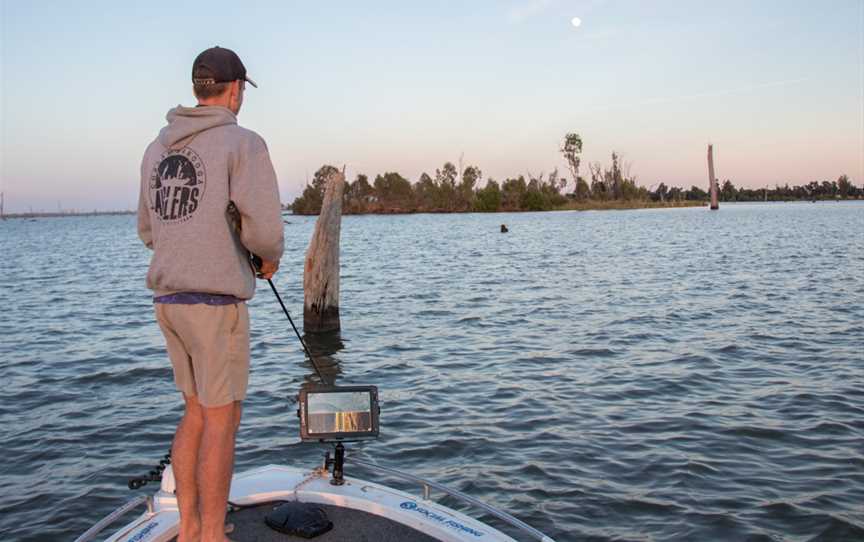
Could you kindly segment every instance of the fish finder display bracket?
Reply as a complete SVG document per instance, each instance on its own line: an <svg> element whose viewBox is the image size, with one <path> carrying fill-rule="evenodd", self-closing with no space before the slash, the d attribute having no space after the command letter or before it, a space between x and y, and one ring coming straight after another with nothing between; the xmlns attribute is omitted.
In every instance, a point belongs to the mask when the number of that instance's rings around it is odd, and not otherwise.
<svg viewBox="0 0 864 542"><path fill-rule="evenodd" d="M335 443L334 455L331 460L329 451L325 454L324 469L329 471L332 466L332 475L331 484L340 485L344 484L344 463L345 449L343 442L366 440L378 438L380 409L376 386L319 386L300 390L298 398L298 409L297 414L300 419L300 437L303 442Z"/></svg>

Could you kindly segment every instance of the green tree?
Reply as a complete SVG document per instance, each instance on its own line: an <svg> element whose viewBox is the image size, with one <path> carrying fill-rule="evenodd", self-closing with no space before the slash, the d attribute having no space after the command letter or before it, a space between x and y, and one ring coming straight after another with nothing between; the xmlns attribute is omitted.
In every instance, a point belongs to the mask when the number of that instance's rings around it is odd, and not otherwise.
<svg viewBox="0 0 864 542"><path fill-rule="evenodd" d="M345 191L345 209L347 213L364 213L369 211L369 206L373 198L374 191L368 181L368 177L363 174L358 174L354 182L350 183Z"/></svg>
<svg viewBox="0 0 864 542"><path fill-rule="evenodd" d="M840 176L836 182L837 188L838 193L841 197L846 198L854 195L855 189L854 185L850 182L847 175L844 174Z"/></svg>
<svg viewBox="0 0 864 542"><path fill-rule="evenodd" d="M546 210L562 205L567 202L565 197L561 195L561 191L566 187L566 180L561 178L556 167L544 181L544 174L541 174L536 180L532 179L532 183L529 183L529 189L534 182L542 195L543 205L543 209Z"/></svg>
<svg viewBox="0 0 864 542"><path fill-rule="evenodd" d="M410 182L399 174L395 172L388 172L383 175L377 175L373 184L375 194L379 203L384 208L381 210L397 210L404 211L409 209L411 205L412 188Z"/></svg>
<svg viewBox="0 0 864 542"><path fill-rule="evenodd" d="M437 187L434 181L426 172L422 173L418 182L414 185L413 189L415 198L414 199L419 210L423 210L427 211L434 210L438 199L437 194Z"/></svg>
<svg viewBox="0 0 864 542"><path fill-rule="evenodd" d="M504 181L501 186L501 201L503 210L519 210L523 194L527 191L527 185L523 176L516 178L511 178Z"/></svg>
<svg viewBox="0 0 864 542"><path fill-rule="evenodd" d="M294 214L319 214L323 201L323 193L310 184L307 184L302 195L295 199L291 206Z"/></svg>
<svg viewBox="0 0 864 542"><path fill-rule="evenodd" d="M737 191L732 182L729 179L725 180L720 189L720 198L724 201L737 201Z"/></svg>
<svg viewBox="0 0 864 542"><path fill-rule="evenodd" d="M499 210L501 206L502 196L501 189L496 181L490 179L483 188L477 191L474 201L474 210L481 212L494 212Z"/></svg>
<svg viewBox="0 0 864 542"><path fill-rule="evenodd" d="M358 174L354 182L350 186L350 192L352 196L358 199L364 200L367 198L372 196L374 191L368 181L368 177L364 174Z"/></svg>
<svg viewBox="0 0 864 542"><path fill-rule="evenodd" d="M685 193L685 198L689 200L700 201L704 201L708 199L708 193L704 190L694 185Z"/></svg>
<svg viewBox="0 0 864 542"><path fill-rule="evenodd" d="M590 187L586 181L583 177L579 176L576 180L573 194L575 198L579 201L583 201L591 197Z"/></svg>
<svg viewBox="0 0 864 542"><path fill-rule="evenodd" d="M581 162L581 156L583 143L580 135L576 133L567 133L562 144L560 151L567 161L568 165L574 184L578 185L579 173L579 169ZM577 199L579 198L578 193L578 186L573 188L577 195Z"/></svg>
<svg viewBox="0 0 864 542"><path fill-rule="evenodd" d="M560 194L565 187L567 182L566 178L561 177L556 166L549 175L545 183L543 183L543 187L548 193L555 194ZM542 174L541 176L541 184L542 182Z"/></svg>
<svg viewBox="0 0 864 542"><path fill-rule="evenodd" d="M294 200L291 206L294 213L299 214L318 214L321 208L327 181L330 175L340 171L333 166L324 164L314 175L312 183L306 186L302 195Z"/></svg>
<svg viewBox="0 0 864 542"><path fill-rule="evenodd" d="M527 211L540 211L548 209L547 202L541 191L537 189L536 185L532 187L529 183L528 189L522 193L519 204L521 209Z"/></svg>
<svg viewBox="0 0 864 542"><path fill-rule="evenodd" d="M326 189L326 185L331 175L340 172L337 168L331 165L325 164L314 173L312 185L320 194L322 198Z"/></svg>
<svg viewBox="0 0 864 542"><path fill-rule="evenodd" d="M612 151L612 164L611 169L604 175L607 186L612 195L612 198L616 200L625 199L625 185L626 181L623 169L625 166L617 152Z"/></svg>
<svg viewBox="0 0 864 542"><path fill-rule="evenodd" d="M607 188L605 178L604 171L600 162L589 163L589 168L591 179L590 193L594 199L603 200L608 199Z"/></svg>
<svg viewBox="0 0 864 542"><path fill-rule="evenodd" d="M538 211L551 209L554 204L553 202L556 196L561 197L557 192L557 171L552 177L551 181L544 179L545 174L541 173L539 177L535 177L529 173L529 179L525 191L521 194L519 202L519 209L527 211Z"/></svg>
<svg viewBox="0 0 864 542"><path fill-rule="evenodd" d="M436 169L435 181L437 188L437 199L436 204L438 208L452 212L456 202L456 180L458 173L456 166L450 162L446 162L441 169Z"/></svg>
<svg viewBox="0 0 864 542"><path fill-rule="evenodd" d="M480 180L482 176L481 170L475 166L468 166L463 172L461 181L458 188L458 204L460 210L469 210L473 208L474 192L474 188Z"/></svg>

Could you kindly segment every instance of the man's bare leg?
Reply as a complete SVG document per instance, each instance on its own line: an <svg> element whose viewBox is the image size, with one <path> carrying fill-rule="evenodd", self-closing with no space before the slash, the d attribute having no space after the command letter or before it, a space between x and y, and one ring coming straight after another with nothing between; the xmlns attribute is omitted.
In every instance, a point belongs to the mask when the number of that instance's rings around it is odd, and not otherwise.
<svg viewBox="0 0 864 542"><path fill-rule="evenodd" d="M237 401L224 406L212 408L202 407L204 421L199 453L197 474L201 523L201 542L224 542L228 540L224 533L227 502L233 470L235 438L241 415L241 402Z"/></svg>
<svg viewBox="0 0 864 542"><path fill-rule="evenodd" d="M185 406L184 416L178 425L172 447L172 468L176 483L176 491L180 516L180 529L177 542L197 542L200 536L201 522L199 511L197 473L197 462L204 425L202 407L195 396L188 396L184 394Z"/></svg>

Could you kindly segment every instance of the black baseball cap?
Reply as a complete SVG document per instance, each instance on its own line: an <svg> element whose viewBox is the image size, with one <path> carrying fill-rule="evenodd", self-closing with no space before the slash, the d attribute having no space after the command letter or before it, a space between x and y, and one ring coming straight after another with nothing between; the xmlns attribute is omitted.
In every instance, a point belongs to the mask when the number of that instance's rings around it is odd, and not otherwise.
<svg viewBox="0 0 864 542"><path fill-rule="evenodd" d="M197 85L207 85L242 80L246 81L257 89L257 84L247 76L246 69L239 57L236 53L229 49L217 46L208 49L199 54L193 63L192 74L193 83Z"/></svg>

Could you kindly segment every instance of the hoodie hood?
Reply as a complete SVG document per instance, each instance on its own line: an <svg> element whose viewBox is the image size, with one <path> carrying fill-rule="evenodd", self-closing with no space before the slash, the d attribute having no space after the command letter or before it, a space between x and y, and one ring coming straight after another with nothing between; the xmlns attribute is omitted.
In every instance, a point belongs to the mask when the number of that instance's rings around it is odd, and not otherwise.
<svg viewBox="0 0 864 542"><path fill-rule="evenodd" d="M228 108L217 106L184 107L179 105L169 110L166 116L168 123L159 133L158 140L165 148L179 148L185 146L193 138L200 133L211 128L228 125L237 124L237 118Z"/></svg>

